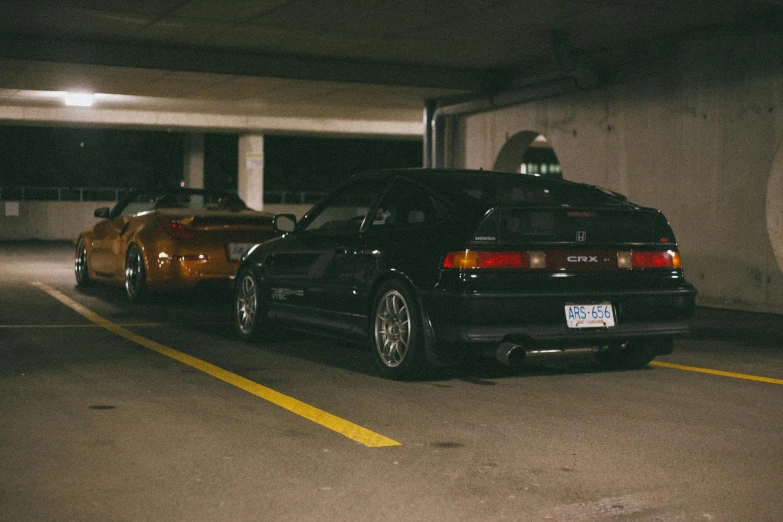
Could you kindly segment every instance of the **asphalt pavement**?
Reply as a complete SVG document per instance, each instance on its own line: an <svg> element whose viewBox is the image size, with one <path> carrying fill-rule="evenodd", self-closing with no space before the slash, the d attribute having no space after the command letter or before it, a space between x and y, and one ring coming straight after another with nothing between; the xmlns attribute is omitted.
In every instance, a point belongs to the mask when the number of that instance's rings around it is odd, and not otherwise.
<svg viewBox="0 0 783 522"><path fill-rule="evenodd" d="M423 382L394 382L378 377L368 348L293 333L273 342L242 343L231 329L231 297L219 288L157 298L139 306L128 304L120 288L97 285L76 289L72 270L73 244L44 242L0 243L0 521L111 521L420 520L467 521L610 520L653 521L712 520L783 520L783 496L779 495L783 465L783 316L700 308L692 320L692 335L676 341L675 352L638 371L606 372L588 358L530 365L512 372L489 360L476 358Z"/></svg>

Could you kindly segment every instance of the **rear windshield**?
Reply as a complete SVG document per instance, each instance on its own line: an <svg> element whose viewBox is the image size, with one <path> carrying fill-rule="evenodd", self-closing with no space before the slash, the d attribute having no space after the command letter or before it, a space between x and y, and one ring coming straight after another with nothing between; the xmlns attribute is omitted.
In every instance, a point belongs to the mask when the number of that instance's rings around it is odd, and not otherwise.
<svg viewBox="0 0 783 522"><path fill-rule="evenodd" d="M556 205L585 206L620 205L627 203L627 199L621 195L595 186L523 175L512 175L492 173L460 173L443 174L438 178L432 176L429 181L443 192L449 193L459 200L469 200L468 203L488 208L499 206Z"/></svg>
<svg viewBox="0 0 783 522"><path fill-rule="evenodd" d="M498 208L489 213L483 221L475 236L474 241L510 245L531 242L576 242L588 244L593 243L639 243L656 241L658 212L632 209L627 207L614 209L604 208L594 210L571 210L559 208Z"/></svg>

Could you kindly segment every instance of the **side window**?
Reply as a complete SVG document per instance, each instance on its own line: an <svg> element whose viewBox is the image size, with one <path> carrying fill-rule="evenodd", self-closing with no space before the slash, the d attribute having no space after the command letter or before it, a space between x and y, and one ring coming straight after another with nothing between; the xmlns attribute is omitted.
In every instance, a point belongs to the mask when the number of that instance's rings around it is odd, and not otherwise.
<svg viewBox="0 0 783 522"><path fill-rule="evenodd" d="M372 207L380 195L381 187L377 182L361 182L345 188L329 201L313 219L306 224L304 230L309 232L316 231L326 233L337 233L358 232Z"/></svg>
<svg viewBox="0 0 783 522"><path fill-rule="evenodd" d="M448 208L428 191L407 180L398 180L386 194L376 210L371 224L373 228L379 227L396 228L429 226L442 219L448 214Z"/></svg>

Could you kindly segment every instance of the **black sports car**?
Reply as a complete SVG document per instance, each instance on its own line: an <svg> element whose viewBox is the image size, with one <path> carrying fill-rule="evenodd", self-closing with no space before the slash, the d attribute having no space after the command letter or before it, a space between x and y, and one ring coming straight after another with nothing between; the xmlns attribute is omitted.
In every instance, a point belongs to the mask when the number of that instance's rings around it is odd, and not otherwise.
<svg viewBox="0 0 783 522"><path fill-rule="evenodd" d="M387 378L419 377L432 367L456 363L467 350L489 352L511 366L534 354L591 350L606 366L631 368L647 365L656 355L672 353L672 337L688 332L688 318L694 310L696 289L685 280L675 237L665 217L659 211L630 203L624 196L590 185L516 174L460 170L394 170L357 175L308 212L298 224L291 215L277 215L274 226L285 235L256 246L243 259L234 278L236 326L242 339L261 338L282 324L372 342L377 363Z"/></svg>

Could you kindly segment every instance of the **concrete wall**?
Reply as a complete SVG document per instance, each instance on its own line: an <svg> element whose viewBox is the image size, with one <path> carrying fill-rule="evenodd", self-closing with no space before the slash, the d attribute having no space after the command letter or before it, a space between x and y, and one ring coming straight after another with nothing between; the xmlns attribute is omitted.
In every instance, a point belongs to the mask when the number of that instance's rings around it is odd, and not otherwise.
<svg viewBox="0 0 783 522"><path fill-rule="evenodd" d="M6 202L0 202L0 240L38 239L45 240L76 240L81 231L92 226L98 221L93 215L94 210L100 207L112 207L116 202L52 202L24 201L18 203L19 209L19 216L7 216L5 210Z"/></svg>
<svg viewBox="0 0 783 522"><path fill-rule="evenodd" d="M700 305L783 313L783 255L776 261L775 251L783 253L783 197L783 160L772 161L783 154L783 36L736 36L683 43L668 61L638 72L633 79L603 89L528 103L520 106L467 117L459 122L454 163L472 168L491 168L504 144L518 132L532 130L545 134L560 159L565 179L593 183L625 193L634 202L660 208L668 217L678 238L687 277L698 287Z"/></svg>
<svg viewBox="0 0 783 522"><path fill-rule="evenodd" d="M94 210L100 207L113 206L116 202L19 202L19 216L6 216L6 202L0 200L0 240L20 240L29 239L52 240L76 240L80 232L92 226L98 221L93 215ZM293 213L300 219L312 205L293 205L267 204L265 210L272 213Z"/></svg>

